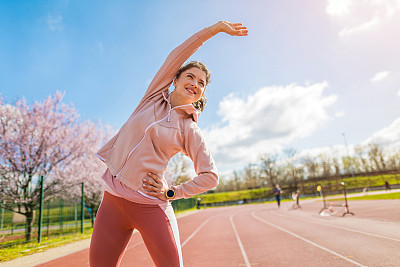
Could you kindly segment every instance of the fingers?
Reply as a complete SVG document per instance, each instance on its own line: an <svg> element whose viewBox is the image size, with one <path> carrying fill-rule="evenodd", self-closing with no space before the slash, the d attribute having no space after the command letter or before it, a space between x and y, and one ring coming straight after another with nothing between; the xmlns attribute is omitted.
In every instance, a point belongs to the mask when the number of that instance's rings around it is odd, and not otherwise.
<svg viewBox="0 0 400 267"><path fill-rule="evenodd" d="M160 182L159 184L158 180L155 179L151 177L146 177L148 178L144 178L143 181L144 183L155 187L159 187Z"/></svg>
<svg viewBox="0 0 400 267"><path fill-rule="evenodd" d="M165 194L165 190L163 181L156 175L149 172L147 177L143 178L143 185L142 183L143 189L144 189L146 194L150 196L156 197L162 200L166 200Z"/></svg>
<svg viewBox="0 0 400 267"><path fill-rule="evenodd" d="M230 23L230 26L233 30L234 31L230 33L231 35L240 36L247 36L248 34L248 32L247 27L243 26L243 24L241 23Z"/></svg>
<svg viewBox="0 0 400 267"><path fill-rule="evenodd" d="M158 183L161 182L160 178L156 175L152 173L148 173L148 176L154 179L154 181Z"/></svg>
<svg viewBox="0 0 400 267"><path fill-rule="evenodd" d="M239 36L247 36L248 35L248 31L246 30L240 30L240 32L236 35Z"/></svg>

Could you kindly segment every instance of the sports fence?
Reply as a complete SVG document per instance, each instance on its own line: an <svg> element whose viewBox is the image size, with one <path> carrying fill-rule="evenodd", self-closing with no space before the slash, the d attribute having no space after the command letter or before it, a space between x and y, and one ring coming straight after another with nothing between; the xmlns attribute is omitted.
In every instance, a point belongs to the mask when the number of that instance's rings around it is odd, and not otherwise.
<svg viewBox="0 0 400 267"><path fill-rule="evenodd" d="M93 211L78 199L60 199L51 200L43 203L41 230L41 240L46 240L52 238L56 238L65 235L76 234L90 231L97 212ZM17 204L13 204L13 211L1 208L0 221L0 249L17 245L22 243L26 243L26 236L30 228L27 224L29 218L17 212ZM175 212L178 212L196 207L196 199L180 199L171 202ZM33 213L31 232L31 241L39 241L39 236L40 206Z"/></svg>

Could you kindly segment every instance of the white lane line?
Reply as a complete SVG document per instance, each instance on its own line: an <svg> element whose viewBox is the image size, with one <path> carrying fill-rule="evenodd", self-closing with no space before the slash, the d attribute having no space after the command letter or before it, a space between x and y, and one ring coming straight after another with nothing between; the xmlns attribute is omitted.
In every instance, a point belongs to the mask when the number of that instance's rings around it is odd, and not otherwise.
<svg viewBox="0 0 400 267"><path fill-rule="evenodd" d="M184 245L197 234L198 231L213 217L211 217L209 218L202 223L187 239L182 243L181 247L183 248Z"/></svg>
<svg viewBox="0 0 400 267"><path fill-rule="evenodd" d="M365 265L363 265L346 257L326 248L311 241L296 234L285 229L281 227L266 221L258 217L257 217L253 211L251 215L258 220L273 227L289 234L306 242L317 247L330 253L341 258L354 264L358 266L364 267L368 267Z"/></svg>
<svg viewBox="0 0 400 267"><path fill-rule="evenodd" d="M345 230L363 234L381 238L390 240L400 242L400 239L397 239L379 235L367 232L356 230L349 228L340 226L332 225L328 223L317 222L313 220L310 220L310 221L306 219L307 222L310 222L316 224L332 227ZM272 211L269 211L272 213L279 216L288 218L288 216L285 216L281 214L276 213Z"/></svg>
<svg viewBox="0 0 400 267"><path fill-rule="evenodd" d="M242 255L246 265L246 267L251 267L251 265L249 261L246 253L243 246L237 231L233 221L233 216L235 215L231 215L230 217L230 221L231 223L236 236L240 249L242 253Z"/></svg>

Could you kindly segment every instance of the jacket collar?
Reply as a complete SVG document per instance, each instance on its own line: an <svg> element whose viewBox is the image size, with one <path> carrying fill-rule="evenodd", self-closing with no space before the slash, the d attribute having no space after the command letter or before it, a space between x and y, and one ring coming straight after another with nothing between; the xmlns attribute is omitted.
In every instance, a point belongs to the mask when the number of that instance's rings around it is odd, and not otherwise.
<svg viewBox="0 0 400 267"><path fill-rule="evenodd" d="M199 110L195 109L193 105L191 104L186 104L188 105L183 105L177 106L171 109L175 110L180 113L186 114L190 116L192 116L193 120L197 123L198 122L198 118L201 112ZM164 99L169 105L171 107L170 101L171 95L171 93L167 93L163 92L162 93Z"/></svg>

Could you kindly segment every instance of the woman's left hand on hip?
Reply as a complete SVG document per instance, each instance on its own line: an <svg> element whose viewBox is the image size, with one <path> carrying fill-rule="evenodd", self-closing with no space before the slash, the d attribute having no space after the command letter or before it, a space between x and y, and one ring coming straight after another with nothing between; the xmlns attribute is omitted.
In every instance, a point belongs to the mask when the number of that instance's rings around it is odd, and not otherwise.
<svg viewBox="0 0 400 267"><path fill-rule="evenodd" d="M143 188L145 189L145 193L149 195L149 196L153 196L158 198L161 200L167 200L166 197L165 193L168 189L168 186L165 180L160 178L156 175L152 173L148 173L148 177L147 175L143 180Z"/></svg>

